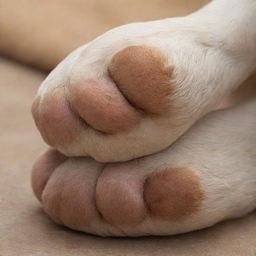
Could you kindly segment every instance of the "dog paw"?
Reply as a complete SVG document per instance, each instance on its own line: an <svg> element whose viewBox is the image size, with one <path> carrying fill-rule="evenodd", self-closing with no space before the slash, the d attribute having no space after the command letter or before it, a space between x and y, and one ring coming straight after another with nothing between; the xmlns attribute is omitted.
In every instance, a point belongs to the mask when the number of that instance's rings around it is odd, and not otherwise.
<svg viewBox="0 0 256 256"><path fill-rule="evenodd" d="M254 110L256 101L242 106L220 111L209 114L195 125L169 148L153 155L121 163L104 164L87 157L68 158L54 150L48 151L38 159L33 168L32 177L32 186L46 213L56 222L74 229L105 236L167 235L186 232L210 226L224 219L238 217L251 211L256 207L255 198L256 192L255 183L256 179L255 172L255 147L256 135ZM243 128L238 124L243 123Z"/></svg>
<svg viewBox="0 0 256 256"><path fill-rule="evenodd" d="M41 202L46 213L57 223L75 229L102 235L139 235L143 226L148 225L147 222L155 223L162 222L182 222L188 220L199 212L201 207L202 201L205 196L198 175L192 170L188 168L167 168L154 170L145 166L143 161L136 160L121 164L112 164L104 165L87 158L73 158L67 159L58 152L52 150L47 152L35 163L32 174L32 183L33 189L37 197ZM150 231L145 230L145 234Z"/></svg>
<svg viewBox="0 0 256 256"><path fill-rule="evenodd" d="M205 28L196 30L193 25L198 24L194 21L180 18L152 22L129 24L110 31L72 53L49 75L40 88L32 108L33 115L38 128L46 142L68 156L90 156L98 161L105 162L125 161L157 152L167 147L186 131L192 124L208 111L237 83L239 75L232 67L232 58L227 56L222 50L218 48L209 31ZM225 66L229 61L229 69Z"/></svg>

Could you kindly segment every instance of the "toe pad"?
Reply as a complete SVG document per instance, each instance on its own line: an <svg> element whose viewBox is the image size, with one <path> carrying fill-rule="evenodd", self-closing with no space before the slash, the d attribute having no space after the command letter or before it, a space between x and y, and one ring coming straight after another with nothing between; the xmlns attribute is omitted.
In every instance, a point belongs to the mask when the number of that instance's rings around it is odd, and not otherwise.
<svg viewBox="0 0 256 256"><path fill-rule="evenodd" d="M199 179L193 171L187 168L171 168L154 174L147 179L145 185L144 194L145 200L148 206L149 211L152 217L156 217L160 219L164 219L174 221L180 220L198 211L199 207L204 195L199 182Z"/></svg>
<svg viewBox="0 0 256 256"><path fill-rule="evenodd" d="M170 81L173 67L166 67L166 58L158 48L146 46L130 46L115 54L109 66L109 74L124 95L132 104L148 113L161 114L167 110L169 106L169 102L168 98L173 88Z"/></svg>

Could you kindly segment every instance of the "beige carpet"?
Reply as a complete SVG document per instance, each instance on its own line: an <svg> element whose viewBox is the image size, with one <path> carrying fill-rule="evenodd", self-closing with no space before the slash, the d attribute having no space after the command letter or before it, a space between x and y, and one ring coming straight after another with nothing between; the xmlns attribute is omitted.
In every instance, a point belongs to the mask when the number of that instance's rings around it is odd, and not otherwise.
<svg viewBox="0 0 256 256"><path fill-rule="evenodd" d="M44 77L42 73L14 63L1 59L0 64L0 140L1 147L0 162L0 256L64 256L69 255L82 256L127 256L144 256L148 255L163 256L256 256L256 217L254 213L242 219L225 222L208 229L172 237L150 237L134 239L101 238L69 230L52 223L42 211L30 188L30 168L35 158L45 147L33 123L30 113L30 107L32 99L38 86Z"/></svg>
<svg viewBox="0 0 256 256"><path fill-rule="evenodd" d="M69 255L82 256L107 256L144 256L148 255L165 256L256 256L256 217L254 213L242 219L225 222L208 229L172 237L150 237L135 239L100 238L72 231L52 223L42 211L30 188L30 168L35 158L45 147L33 123L30 112L30 105L38 86L45 76L44 74L32 69L0 58L0 143L1 147L0 162L0 256L64 256ZM177 15L183 15L198 8L209 0L206 0L100 0L0 0L0 54L45 70L50 70L66 55L76 47L92 39L103 32L113 27L129 22L162 18Z"/></svg>

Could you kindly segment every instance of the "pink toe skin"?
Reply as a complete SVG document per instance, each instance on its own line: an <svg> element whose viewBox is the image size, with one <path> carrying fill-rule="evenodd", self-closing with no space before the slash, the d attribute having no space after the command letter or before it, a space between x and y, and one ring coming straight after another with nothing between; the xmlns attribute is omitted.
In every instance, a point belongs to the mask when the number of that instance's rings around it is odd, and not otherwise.
<svg viewBox="0 0 256 256"><path fill-rule="evenodd" d="M67 158L67 157L57 151L53 149L49 149L49 150L44 153L44 154L40 156L34 164L32 170L32 174L31 178L32 188L37 198L41 201L41 196L44 189L51 175L58 166L64 162Z"/></svg>
<svg viewBox="0 0 256 256"><path fill-rule="evenodd" d="M55 90L45 95L43 99L37 98L35 100L32 107L32 113L36 124L45 142L51 146L56 147L62 145L67 145L73 142L74 140L79 134L84 127L81 124L79 120L71 110L67 101L63 95L61 90Z"/></svg>
<svg viewBox="0 0 256 256"><path fill-rule="evenodd" d="M94 221L99 219L100 216L95 206L95 185L99 174L96 169L86 167L82 164L73 165L69 165L69 161L64 164L53 173L44 190L42 196L42 203L44 210L55 222L71 228L80 230L91 225Z"/></svg>
<svg viewBox="0 0 256 256"><path fill-rule="evenodd" d="M140 116L138 111L131 106L120 92L114 83L110 80L105 79L101 78L102 79L88 79L74 84L70 84L69 89L69 99L72 107L81 117L87 123L97 130L107 133L112 133L128 129L134 126L139 122Z"/></svg>
<svg viewBox="0 0 256 256"><path fill-rule="evenodd" d="M103 172L99 178L96 189L96 203L98 208L102 215L105 220L113 225L120 226L131 226L136 225L143 221L146 215L146 209L144 204L143 195L143 179L138 169L138 165L135 160L130 162L122 164L118 164L108 165L103 171Z"/></svg>

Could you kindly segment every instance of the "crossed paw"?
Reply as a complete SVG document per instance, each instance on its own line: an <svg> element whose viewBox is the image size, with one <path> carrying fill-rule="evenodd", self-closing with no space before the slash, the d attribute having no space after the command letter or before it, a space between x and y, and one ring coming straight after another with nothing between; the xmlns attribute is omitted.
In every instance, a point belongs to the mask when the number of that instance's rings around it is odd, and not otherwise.
<svg viewBox="0 0 256 256"><path fill-rule="evenodd" d="M50 149L39 158L34 165L32 175L32 187L44 210L55 222L74 229L104 236L129 236L177 234L210 226L227 218L233 218L246 214L256 207L256 177L255 173L256 157L256 118L255 113L256 101L252 100L229 109L213 111L222 98L236 88L247 75L246 64L238 64L213 37L207 26L202 26L196 30L194 26L199 22L197 16L142 23L129 24L112 30L73 52L46 78L39 90L32 107L33 116L36 124L44 140L54 149Z"/></svg>

